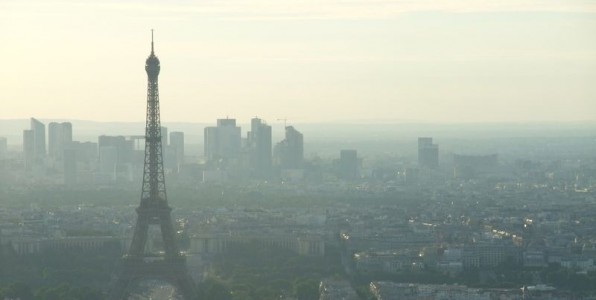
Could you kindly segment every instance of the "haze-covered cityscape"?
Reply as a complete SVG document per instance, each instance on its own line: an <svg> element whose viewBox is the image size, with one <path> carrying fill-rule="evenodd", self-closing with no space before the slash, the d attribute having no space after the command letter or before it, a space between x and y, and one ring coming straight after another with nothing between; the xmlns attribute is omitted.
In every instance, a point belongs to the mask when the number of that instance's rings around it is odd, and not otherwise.
<svg viewBox="0 0 596 300"><path fill-rule="evenodd" d="M255 117L242 125L233 118L221 118L210 124L175 124L161 128L164 167L177 240L186 256L192 278L207 285L202 293L230 293L222 299L576 299L593 295L596 251L594 188L596 184L596 139L593 125L510 125L508 130L498 131L499 126L461 127L403 124L361 125L292 125L285 120L271 123ZM135 224L135 214L144 166L144 136L118 134L117 125L75 121L49 122L33 119L3 122L3 128L24 127L21 140L1 138L2 244L2 281L26 282L30 287L46 287L46 294L66 284L72 293L90 292L99 300L113 281L119 258L128 250ZM158 252L164 250L160 235L152 234L147 247ZM149 282L153 288L138 289L159 293L163 283ZM88 138L92 132L104 132L92 141L77 140L79 135ZM130 123L130 132L141 131L143 124ZM205 295L200 299L221 299L213 295ZM435 131L436 136L414 136ZM184 138L193 135L193 144Z"/></svg>
<svg viewBox="0 0 596 300"><path fill-rule="evenodd" d="M439 300L596 299L596 84L596 4L588 1L548 2L539 0L471 1L305 1L173 1L166 3L138 1L75 2L33 0L29 2L0 2L0 33L4 72L0 73L3 107L0 113L0 300L154 299L219 300Z"/></svg>

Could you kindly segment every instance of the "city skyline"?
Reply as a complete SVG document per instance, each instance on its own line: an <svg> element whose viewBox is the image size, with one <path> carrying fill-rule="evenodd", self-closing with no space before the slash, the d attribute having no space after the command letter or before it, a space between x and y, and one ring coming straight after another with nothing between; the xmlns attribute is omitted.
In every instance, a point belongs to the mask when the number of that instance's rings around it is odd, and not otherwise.
<svg viewBox="0 0 596 300"><path fill-rule="evenodd" d="M596 4L595 0L500 0L496 2L472 0L290 0L223 0L152 2L133 0L95 2L88 0L0 1L0 55L6 59L0 81L5 99L0 125L0 299L180 299L379 300L398 297L410 299L596 299L596 105Z"/></svg>
<svg viewBox="0 0 596 300"><path fill-rule="evenodd" d="M151 27L155 28L161 60L168 62L162 78L163 122L208 122L227 115L243 121L257 116L272 123L283 117L293 123L352 121L465 123L476 122L596 122L595 110L596 48L596 4L586 1L549 2L539 1L502 1L497 4L462 0L437 3L430 1L323 2L315 6L305 1L285 3L263 0L255 2L233 1L193 4L182 1L165 4L145 4L133 1L100 3L86 2L54 2L0 3L0 34L7 46L0 50L6 61L0 80L7 100L0 119L77 119L101 121L142 121L144 74L138 70Z"/></svg>

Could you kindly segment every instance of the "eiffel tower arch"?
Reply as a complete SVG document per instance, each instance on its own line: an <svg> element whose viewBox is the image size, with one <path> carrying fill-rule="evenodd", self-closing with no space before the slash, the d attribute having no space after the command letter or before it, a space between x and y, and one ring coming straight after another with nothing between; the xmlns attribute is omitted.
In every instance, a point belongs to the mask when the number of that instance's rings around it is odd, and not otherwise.
<svg viewBox="0 0 596 300"><path fill-rule="evenodd" d="M127 254L122 258L120 274L110 293L110 299L115 300L126 299L130 287L139 281L146 279L160 279L172 284L186 300L192 299L195 294L194 283L187 269L185 256L180 253L175 237L175 232L171 217L171 207L168 205L163 164L161 128L159 102L158 77L160 70L160 62L154 52L153 33L152 31L151 52L146 61L145 69L148 76L146 124L145 139L145 156L142 189L140 205L136 210L137 214L137 219L132 241ZM160 229L164 247L163 254L147 253L146 248L150 226L155 226Z"/></svg>

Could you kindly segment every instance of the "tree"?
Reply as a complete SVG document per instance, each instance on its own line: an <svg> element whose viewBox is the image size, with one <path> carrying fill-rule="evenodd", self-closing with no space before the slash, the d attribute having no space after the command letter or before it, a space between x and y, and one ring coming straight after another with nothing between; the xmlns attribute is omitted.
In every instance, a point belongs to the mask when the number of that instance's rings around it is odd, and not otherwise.
<svg viewBox="0 0 596 300"><path fill-rule="evenodd" d="M312 279L306 279L304 280L299 280L295 282L294 289L294 293L298 300L305 300L318 299L319 295L319 282Z"/></svg>
<svg viewBox="0 0 596 300"><path fill-rule="evenodd" d="M224 300L232 300L232 295L228 287L221 282L213 278L208 278L198 286L198 294L196 298L197 300L201 299Z"/></svg>

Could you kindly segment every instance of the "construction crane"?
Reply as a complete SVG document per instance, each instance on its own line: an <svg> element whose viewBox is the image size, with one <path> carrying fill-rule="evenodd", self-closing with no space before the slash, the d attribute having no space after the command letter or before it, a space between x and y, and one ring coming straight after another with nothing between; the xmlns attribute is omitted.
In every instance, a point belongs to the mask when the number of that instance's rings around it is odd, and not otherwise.
<svg viewBox="0 0 596 300"><path fill-rule="evenodd" d="M287 126L287 120L289 119L285 118L280 118L276 120L279 121L284 121L284 128L288 127Z"/></svg>

